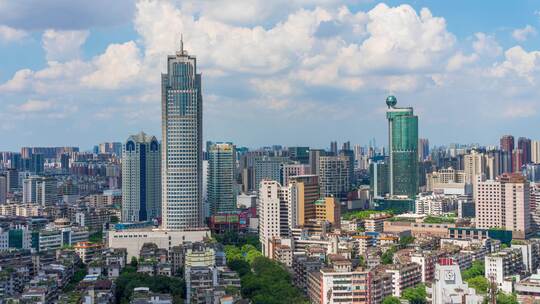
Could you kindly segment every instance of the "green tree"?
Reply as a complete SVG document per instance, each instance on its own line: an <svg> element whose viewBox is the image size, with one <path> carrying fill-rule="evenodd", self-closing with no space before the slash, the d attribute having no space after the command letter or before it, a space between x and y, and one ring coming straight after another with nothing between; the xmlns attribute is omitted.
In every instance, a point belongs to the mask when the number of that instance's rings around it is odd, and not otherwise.
<svg viewBox="0 0 540 304"><path fill-rule="evenodd" d="M262 256L262 253L255 249L250 251L246 254L245 258L248 263L253 263L256 258Z"/></svg>
<svg viewBox="0 0 540 304"><path fill-rule="evenodd" d="M415 239L413 236L404 236L399 239L400 248L401 247L403 248L408 246L408 245L413 243Z"/></svg>
<svg viewBox="0 0 540 304"><path fill-rule="evenodd" d="M212 236L216 239L216 241L224 245L234 245L240 247L246 244L250 244L260 251L260 244L259 239L257 234L242 233L242 234L232 231L228 231L222 234L216 234Z"/></svg>
<svg viewBox="0 0 540 304"><path fill-rule="evenodd" d="M381 263L384 264L392 264L393 262L393 258L394 254L397 250L398 249L394 246L390 248L381 255Z"/></svg>
<svg viewBox="0 0 540 304"><path fill-rule="evenodd" d="M484 261L477 261L479 260L472 262L472 266L467 269L463 271L462 276L463 280L467 280L474 277L480 276L484 276L485 272L485 266Z"/></svg>
<svg viewBox="0 0 540 304"><path fill-rule="evenodd" d="M489 288L490 283L489 283L488 279L481 275L475 277L469 278L466 281L470 287L475 289L477 293L482 294L486 294Z"/></svg>
<svg viewBox="0 0 540 304"><path fill-rule="evenodd" d="M246 298L251 299L254 304L268 304L291 303L308 303L300 291L292 285L290 274L282 265L263 256L256 256L251 263L251 267L252 271L245 272L246 266L236 262L230 265L231 268L239 268L246 273L241 276L242 290L242 295ZM249 251L248 255L253 252L255 251Z"/></svg>
<svg viewBox="0 0 540 304"><path fill-rule="evenodd" d="M136 268L138 266L138 262L137 258L133 256L131 259L130 264L131 266Z"/></svg>
<svg viewBox="0 0 540 304"><path fill-rule="evenodd" d="M401 304L401 302L399 298L393 296L389 296L385 298L384 298L382 302L382 304Z"/></svg>
<svg viewBox="0 0 540 304"><path fill-rule="evenodd" d="M364 256L359 256L359 266L361 267L365 267L367 266L366 261Z"/></svg>
<svg viewBox="0 0 540 304"><path fill-rule="evenodd" d="M103 241L103 231L101 230L98 231L89 236L89 242L96 243L102 243Z"/></svg>
<svg viewBox="0 0 540 304"><path fill-rule="evenodd" d="M163 276L150 276L146 274L134 272L125 272L123 271L116 281L116 287L115 292L117 303L126 304L130 301L134 288L139 287L148 287L152 292L163 293L170 293L173 297L174 303L181 303L183 298L185 297L185 282L179 278Z"/></svg>
<svg viewBox="0 0 540 304"><path fill-rule="evenodd" d="M87 269L85 264L80 263L80 264L76 266L76 269L70 281L66 286L64 289L64 292L69 292L73 291L78 284L79 282L83 280L87 273Z"/></svg>
<svg viewBox="0 0 540 304"><path fill-rule="evenodd" d="M408 288L403 291L402 298L408 300L410 304L422 304L427 303L427 295L426 288L424 284L419 284L414 287Z"/></svg>
<svg viewBox="0 0 540 304"><path fill-rule="evenodd" d="M514 294L508 294L501 291L497 293L496 302L498 304L518 304L517 296Z"/></svg>
<svg viewBox="0 0 540 304"><path fill-rule="evenodd" d="M229 268L232 270L236 271L240 276L241 277L251 272L251 268L249 264L244 260L238 259L236 259L229 262L228 263Z"/></svg>
<svg viewBox="0 0 540 304"><path fill-rule="evenodd" d="M237 247L233 245L226 245L224 249L227 261L238 260L242 260L243 258L243 256L241 250Z"/></svg>
<svg viewBox="0 0 540 304"><path fill-rule="evenodd" d="M254 246L250 244L246 244L241 247L241 253L245 256L248 252L253 250L257 251L257 248Z"/></svg>

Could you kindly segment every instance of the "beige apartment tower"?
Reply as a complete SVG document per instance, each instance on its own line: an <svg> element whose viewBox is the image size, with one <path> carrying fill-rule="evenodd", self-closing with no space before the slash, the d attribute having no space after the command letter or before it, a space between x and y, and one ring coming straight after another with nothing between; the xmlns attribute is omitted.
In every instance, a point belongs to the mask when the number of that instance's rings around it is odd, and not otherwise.
<svg viewBox="0 0 540 304"><path fill-rule="evenodd" d="M475 187L476 226L481 229L500 228L512 231L514 238L526 238L531 232L530 197L529 183L524 176L517 174L503 174L496 180L479 180Z"/></svg>

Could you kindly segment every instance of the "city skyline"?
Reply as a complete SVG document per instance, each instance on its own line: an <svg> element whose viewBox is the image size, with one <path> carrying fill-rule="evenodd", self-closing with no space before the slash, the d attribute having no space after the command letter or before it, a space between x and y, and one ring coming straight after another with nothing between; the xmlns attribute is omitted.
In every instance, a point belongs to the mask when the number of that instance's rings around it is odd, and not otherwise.
<svg viewBox="0 0 540 304"><path fill-rule="evenodd" d="M540 303L540 131L536 129L540 67L540 36L540 4L527 0L515 5L500 2L416 0L411 5L394 0L382 4L371 0L99 0L78 3L71 0L0 0L0 64L0 96L0 303L167 304L282 304L363 304Z"/></svg>
<svg viewBox="0 0 540 304"><path fill-rule="evenodd" d="M502 15L506 18L484 18L486 13L481 1L458 12L465 3L458 3L451 7L441 3L425 1L403 4L394 1L353 4L337 1L310 4L286 3L287 12L274 5L253 0L246 10L238 10L239 3L228 4L232 12L245 11L241 14L218 13L221 1L210 7L200 3L163 1L119 1L97 19L90 18L105 1L78 8L65 7L76 16L83 14L88 17L68 23L49 17L31 17L28 3L10 4L0 8L0 17L12 13L2 20L0 38L2 62L0 73L0 129L7 140L1 143L0 150L17 150L20 146L75 145L87 149L100 141L121 141L128 135L144 131L150 134L159 134L159 83L151 76L163 69L165 55L176 51L181 32L187 48L198 55L201 62L200 70L205 77L205 141L231 141L240 146L259 147L269 143L323 147L333 140L367 144L373 137L380 143L385 143L383 99L392 92L404 103L414 107L420 118L420 137L430 139L431 144L438 145L456 142L475 142L494 145L503 134L539 138L539 131L529 127L538 120L536 96L538 26L540 5L529 2L491 5L490 14ZM392 36L391 29L397 26L404 28L405 41ZM242 34L243 44L236 41L228 32ZM124 59L125 67L115 65L118 58ZM45 4L41 4L45 13L53 9ZM393 51L384 47L390 42L394 45ZM406 58L405 63L396 61L391 58ZM298 125L293 135L287 131ZM291 36L299 43L288 43ZM343 62L354 62L352 66L344 66ZM406 44L412 40L418 41L415 45ZM369 66L361 58L369 58Z"/></svg>

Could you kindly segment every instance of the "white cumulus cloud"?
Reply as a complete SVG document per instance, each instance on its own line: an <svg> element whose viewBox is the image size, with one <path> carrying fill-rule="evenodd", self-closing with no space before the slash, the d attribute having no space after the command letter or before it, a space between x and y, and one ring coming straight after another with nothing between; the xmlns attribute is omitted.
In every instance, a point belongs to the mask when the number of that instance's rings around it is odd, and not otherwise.
<svg viewBox="0 0 540 304"><path fill-rule="evenodd" d="M93 61L95 71L81 78L82 83L87 86L108 89L112 89L116 88L121 84L132 79L138 75L141 68L141 62L139 50L133 40L122 44L115 44L109 45L105 53L97 57Z"/></svg>
<svg viewBox="0 0 540 304"><path fill-rule="evenodd" d="M43 47L46 53L46 57L47 61L56 61L63 62L79 58L80 54L80 48L85 42L90 32L86 30L78 31L59 31L50 29L43 32L42 41Z"/></svg>
<svg viewBox="0 0 540 304"><path fill-rule="evenodd" d="M7 42L12 41L16 41L24 38L29 34L25 31L14 28L4 25L0 25L0 41L5 41Z"/></svg>
<svg viewBox="0 0 540 304"><path fill-rule="evenodd" d="M483 55L487 55L493 57L499 56L502 52L503 48L499 45L494 36L490 35L480 32L474 34L476 39L473 43L473 47L476 53Z"/></svg>
<svg viewBox="0 0 540 304"><path fill-rule="evenodd" d="M540 66L540 51L534 51L528 52L520 46L516 46L509 49L505 52L505 60L497 65L493 68L493 74L498 77L503 77L510 74L514 74L522 78L526 79L530 82L534 82L536 76L537 76Z"/></svg>
<svg viewBox="0 0 540 304"><path fill-rule="evenodd" d="M527 24L524 28L520 28L516 29L512 32L512 37L518 41L521 42L525 41L531 36L533 36L537 34L537 33L536 29L532 26Z"/></svg>

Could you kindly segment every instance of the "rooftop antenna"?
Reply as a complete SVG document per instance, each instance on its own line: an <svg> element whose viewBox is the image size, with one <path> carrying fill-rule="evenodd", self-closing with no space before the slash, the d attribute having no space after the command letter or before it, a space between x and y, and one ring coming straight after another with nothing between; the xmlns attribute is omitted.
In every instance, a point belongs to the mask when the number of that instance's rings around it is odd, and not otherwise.
<svg viewBox="0 0 540 304"><path fill-rule="evenodd" d="M184 55L186 54L184 50L183 38L183 34L181 34L180 41L180 49L177 53L177 55Z"/></svg>
<svg viewBox="0 0 540 304"><path fill-rule="evenodd" d="M180 49L182 54L184 53L183 40L183 34L181 34L180 45Z"/></svg>

